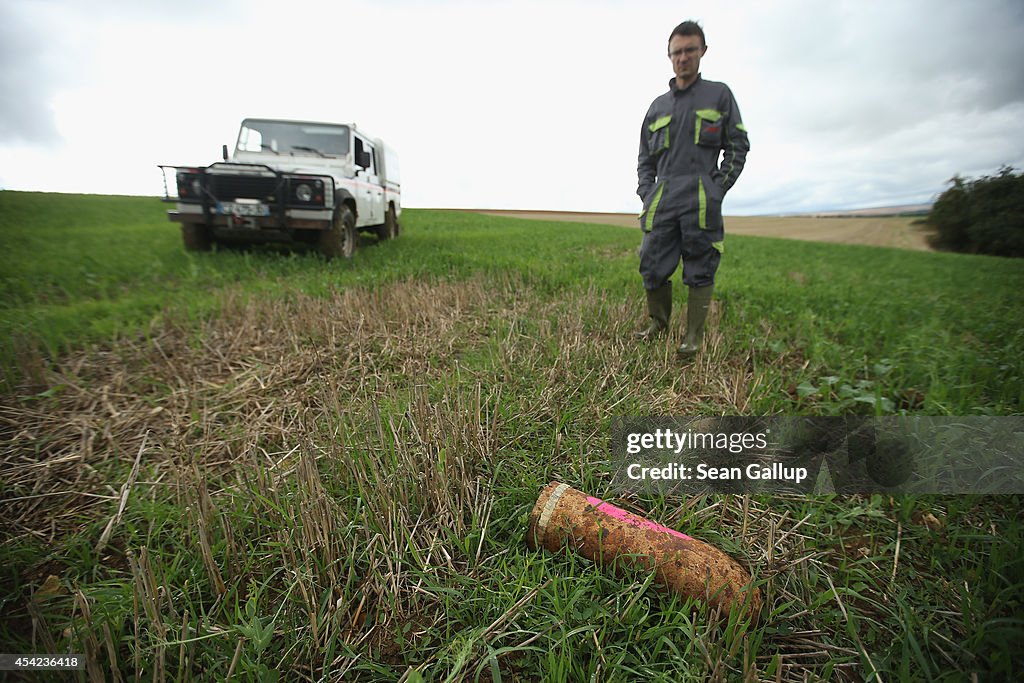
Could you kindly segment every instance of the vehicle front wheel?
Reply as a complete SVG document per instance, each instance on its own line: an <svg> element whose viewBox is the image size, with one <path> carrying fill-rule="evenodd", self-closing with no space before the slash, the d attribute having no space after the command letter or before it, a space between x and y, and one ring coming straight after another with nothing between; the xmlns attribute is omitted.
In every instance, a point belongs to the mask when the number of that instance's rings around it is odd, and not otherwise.
<svg viewBox="0 0 1024 683"><path fill-rule="evenodd" d="M387 210L384 223L377 227L377 235L380 241L393 239L397 237L399 232L399 227L393 206L389 206Z"/></svg>
<svg viewBox="0 0 1024 683"><path fill-rule="evenodd" d="M210 251L212 244L212 238L210 226L196 223L183 223L181 227L183 240L186 251Z"/></svg>
<svg viewBox="0 0 1024 683"><path fill-rule="evenodd" d="M357 236L354 214L348 206L342 206L335 217L334 222L331 228L320 232L319 249L329 260L338 257L348 259L352 258L355 249Z"/></svg>

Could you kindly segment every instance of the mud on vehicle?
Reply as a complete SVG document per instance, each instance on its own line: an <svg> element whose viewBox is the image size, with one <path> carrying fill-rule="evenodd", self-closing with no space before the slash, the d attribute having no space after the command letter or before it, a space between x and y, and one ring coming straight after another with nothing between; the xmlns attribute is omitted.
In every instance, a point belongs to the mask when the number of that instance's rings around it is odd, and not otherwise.
<svg viewBox="0 0 1024 683"><path fill-rule="evenodd" d="M270 242L303 243L317 247L327 258L351 258L358 243L358 231L374 232L381 241L396 238L400 232L401 194L397 154L382 141L365 135L355 125L261 119L243 120L233 154L229 156L226 144L221 152L224 161L201 167L159 165L164 174L165 201L176 203L176 209L168 212L170 220L180 223L185 249L192 251L209 250L215 242L252 243Z"/></svg>

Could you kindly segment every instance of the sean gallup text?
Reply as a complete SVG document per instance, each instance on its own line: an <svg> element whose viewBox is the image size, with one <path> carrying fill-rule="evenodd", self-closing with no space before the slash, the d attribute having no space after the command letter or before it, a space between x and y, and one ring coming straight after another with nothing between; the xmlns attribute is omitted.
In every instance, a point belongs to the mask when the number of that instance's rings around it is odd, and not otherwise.
<svg viewBox="0 0 1024 683"><path fill-rule="evenodd" d="M634 462L626 468L626 475L632 480L720 481L784 481L799 484L808 478L807 467L787 467L778 462L767 465L752 463L743 468L739 467L718 467L700 463L693 465L686 465L679 463L672 463L657 467L648 467Z"/></svg>

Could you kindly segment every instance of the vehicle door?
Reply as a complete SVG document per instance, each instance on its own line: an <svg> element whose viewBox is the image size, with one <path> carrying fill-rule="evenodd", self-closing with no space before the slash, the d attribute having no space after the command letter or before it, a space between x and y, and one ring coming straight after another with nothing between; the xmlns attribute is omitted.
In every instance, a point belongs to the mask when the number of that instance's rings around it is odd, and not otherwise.
<svg viewBox="0 0 1024 683"><path fill-rule="evenodd" d="M356 200L359 215L357 222L357 226L374 225L380 223L383 219L377 216L382 199L379 195L380 189L374 156L374 150L372 144L358 135L354 135L355 165L356 170L355 177Z"/></svg>
<svg viewBox="0 0 1024 683"><path fill-rule="evenodd" d="M374 145L368 142L367 147L370 153L369 159L371 164L367 171L367 181L370 186L370 201L371 207L369 216L371 225L377 225L383 223L384 219L384 189L381 181L379 168L378 151Z"/></svg>

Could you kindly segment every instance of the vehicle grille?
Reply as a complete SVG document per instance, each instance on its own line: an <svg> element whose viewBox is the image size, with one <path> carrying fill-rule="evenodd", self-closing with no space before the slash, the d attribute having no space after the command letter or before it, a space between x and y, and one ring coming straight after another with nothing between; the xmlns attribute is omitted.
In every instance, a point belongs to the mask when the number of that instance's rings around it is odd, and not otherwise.
<svg viewBox="0 0 1024 683"><path fill-rule="evenodd" d="M229 201L241 198L255 199L267 202L274 202L279 182L279 178L242 176L214 175L207 175L208 188L211 194L220 200Z"/></svg>

